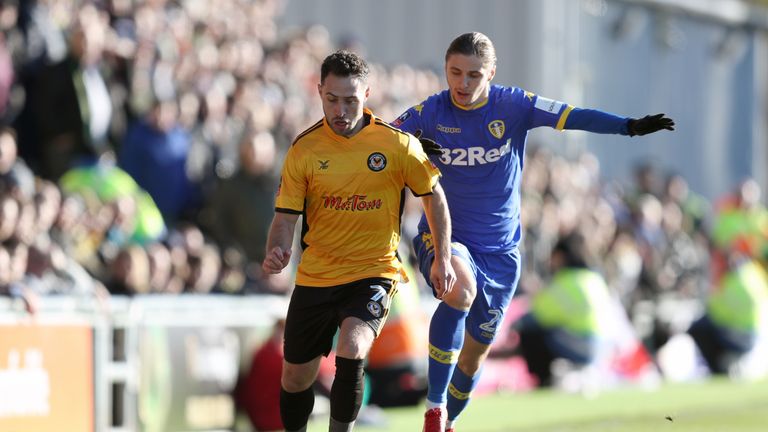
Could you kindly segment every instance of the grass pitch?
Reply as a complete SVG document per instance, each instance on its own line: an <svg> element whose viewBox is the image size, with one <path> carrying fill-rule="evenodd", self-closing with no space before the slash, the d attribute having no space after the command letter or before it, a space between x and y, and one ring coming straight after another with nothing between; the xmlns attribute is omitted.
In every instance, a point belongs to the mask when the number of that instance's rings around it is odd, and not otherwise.
<svg viewBox="0 0 768 432"><path fill-rule="evenodd" d="M714 379L705 382L681 384L666 384L655 390L632 388L607 391L591 398L552 391L536 391L528 393L491 395L473 399L457 423L457 432L615 432L768 432L768 382L764 381L753 383L735 382L724 379ZM423 407L389 409L385 410L386 427L357 426L355 430L361 432L408 431L419 432L422 426ZM310 423L309 432L327 431L327 418Z"/></svg>

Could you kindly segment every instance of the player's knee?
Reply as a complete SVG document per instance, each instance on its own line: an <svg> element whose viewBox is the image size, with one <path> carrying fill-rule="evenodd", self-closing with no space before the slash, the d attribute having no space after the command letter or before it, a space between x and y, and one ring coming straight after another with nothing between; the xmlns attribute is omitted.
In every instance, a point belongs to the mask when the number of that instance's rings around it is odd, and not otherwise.
<svg viewBox="0 0 768 432"><path fill-rule="evenodd" d="M469 268L465 264L456 271L457 278L456 285L461 285L468 295L474 298L476 291L476 281L475 276Z"/></svg>
<svg viewBox="0 0 768 432"><path fill-rule="evenodd" d="M474 285L468 285L465 289L461 291L462 296L461 297L462 309L469 309L473 302L476 296L476 290Z"/></svg>
<svg viewBox="0 0 768 432"><path fill-rule="evenodd" d="M455 285L445 300L451 307L461 310L468 310L476 297L476 285L474 280L466 277L459 276Z"/></svg>
<svg viewBox="0 0 768 432"><path fill-rule="evenodd" d="M281 385L287 392L296 393L305 390L311 386L314 380L314 376L308 368L298 365L284 364L281 379Z"/></svg>
<svg viewBox="0 0 768 432"><path fill-rule="evenodd" d="M346 343L342 344L338 344L336 351L338 355L348 358L357 359L361 359L365 357L373 344L357 340L355 341L350 341Z"/></svg>
<svg viewBox="0 0 768 432"><path fill-rule="evenodd" d="M375 338L375 334L370 327L358 318L348 318L343 321L337 344L336 351L338 356L353 359L361 359L365 357L370 349Z"/></svg>

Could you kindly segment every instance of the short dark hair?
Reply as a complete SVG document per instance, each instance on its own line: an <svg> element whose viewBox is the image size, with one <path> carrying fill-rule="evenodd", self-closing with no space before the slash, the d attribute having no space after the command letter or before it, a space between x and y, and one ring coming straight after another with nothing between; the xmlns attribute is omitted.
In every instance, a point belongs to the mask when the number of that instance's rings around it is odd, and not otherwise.
<svg viewBox="0 0 768 432"><path fill-rule="evenodd" d="M331 74L341 77L347 77L351 76L360 78L366 81L369 73L369 68L367 64L361 57L354 53L343 50L339 50L328 56L324 60L321 67L321 84L324 83L326 77Z"/></svg>
<svg viewBox="0 0 768 432"><path fill-rule="evenodd" d="M552 254L561 253L566 267L586 268L592 264L593 260L589 252L585 237L579 233L571 233L558 240L553 249Z"/></svg>
<svg viewBox="0 0 768 432"><path fill-rule="evenodd" d="M451 54L460 54L469 56L474 55L478 56L485 64L490 64L495 65L497 60L494 46L491 40L485 34L478 32L465 33L455 38L451 43L446 52L445 59L446 63Z"/></svg>

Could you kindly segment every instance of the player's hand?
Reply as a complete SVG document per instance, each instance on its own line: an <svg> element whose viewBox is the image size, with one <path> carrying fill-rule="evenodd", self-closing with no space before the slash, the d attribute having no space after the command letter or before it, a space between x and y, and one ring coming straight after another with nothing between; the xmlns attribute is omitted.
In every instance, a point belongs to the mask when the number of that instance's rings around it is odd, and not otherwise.
<svg viewBox="0 0 768 432"><path fill-rule="evenodd" d="M271 249L265 258L262 264L262 268L265 274L278 274L288 265L291 255L291 249L284 250L278 246Z"/></svg>
<svg viewBox="0 0 768 432"><path fill-rule="evenodd" d="M437 299L441 299L451 291L456 281L456 277L455 272L450 262L451 261L444 261L435 259L432 264L430 274L430 281L435 290Z"/></svg>
<svg viewBox="0 0 768 432"><path fill-rule="evenodd" d="M413 135L420 141L423 151L428 155L442 155L442 146L435 141L431 139L422 137L423 133L422 129L418 129Z"/></svg>
<svg viewBox="0 0 768 432"><path fill-rule="evenodd" d="M675 124L671 118L665 117L665 114L661 113L653 115L646 115L645 117L638 119L629 119L628 124L628 132L630 136L640 136L656 132L663 129L673 131Z"/></svg>

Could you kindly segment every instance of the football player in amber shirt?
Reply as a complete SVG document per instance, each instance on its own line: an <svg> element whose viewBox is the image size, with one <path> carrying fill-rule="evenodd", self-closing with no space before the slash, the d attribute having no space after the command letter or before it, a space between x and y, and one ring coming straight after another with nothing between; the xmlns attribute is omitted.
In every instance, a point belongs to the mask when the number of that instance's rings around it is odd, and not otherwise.
<svg viewBox="0 0 768 432"><path fill-rule="evenodd" d="M363 362L386 319L390 302L402 273L396 250L400 240L400 225L406 187L422 200L436 252L430 280L439 294L450 292L456 277L450 262L450 219L437 168L430 162L417 138L392 127L374 116L364 105L369 94L367 64L355 54L339 51L327 57L322 64L319 90L325 117L298 136L286 156L276 202L276 213L270 229L263 269L268 274L279 273L289 263L295 226L299 216L303 216L302 254L286 319L280 403L282 420L287 431L305 431L314 401L312 386L318 372L321 356L330 353L335 333L339 330L336 352L336 373L331 392L330 431L351 431L361 404L363 389Z"/></svg>

